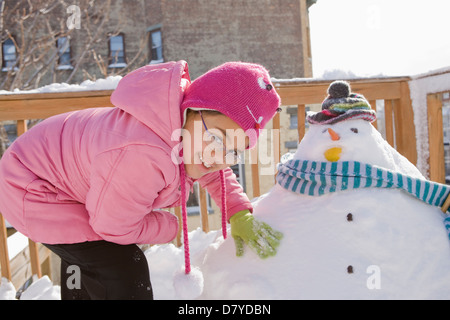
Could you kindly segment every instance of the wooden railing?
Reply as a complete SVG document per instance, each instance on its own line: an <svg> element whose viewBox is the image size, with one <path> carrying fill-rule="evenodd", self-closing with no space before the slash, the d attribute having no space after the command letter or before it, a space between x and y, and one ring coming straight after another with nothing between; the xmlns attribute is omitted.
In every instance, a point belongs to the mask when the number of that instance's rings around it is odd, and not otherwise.
<svg viewBox="0 0 450 320"><path fill-rule="evenodd" d="M350 80L352 91L363 94L369 101L374 109L377 105L376 100L384 100L386 137L387 141L414 164L417 158L415 131L408 84L409 77L393 78L361 79ZM112 90L93 91L58 93L0 95L0 121L9 120L17 120L18 134L24 133L26 129L26 119L42 119L54 115L70 111L95 107L107 107L112 106L109 99ZM298 122L298 140L300 141L305 133L305 107L309 104L320 104L326 96L327 89L331 81L304 80L294 81L286 81L278 80L274 84L282 99L283 106L297 106ZM11 271L8 253L6 230L3 218L0 214L0 252L1 272L2 276L11 279ZM34 274L40 275L40 268L38 248L30 239L30 258ZM253 198L260 195L260 184L259 165L256 163L251 165L252 176ZM209 227L205 191L201 189L200 194L202 225L203 230L209 232ZM273 141L273 150L276 158L275 163L279 159L281 150L280 143L284 138L281 136ZM280 124L280 115L276 115L270 126L283 134L284 129ZM179 208L174 211L179 215ZM181 243L180 236L177 244ZM374 126L379 125L375 121ZM251 152L256 152L256 148Z"/></svg>
<svg viewBox="0 0 450 320"><path fill-rule="evenodd" d="M435 181L442 183L446 183L446 173L444 160L444 150L443 117L442 110L443 106L442 97L442 92L432 93L427 94L427 103L428 123L429 141L433 143L429 143L429 179ZM448 91L450 91L450 83L449 87Z"/></svg>

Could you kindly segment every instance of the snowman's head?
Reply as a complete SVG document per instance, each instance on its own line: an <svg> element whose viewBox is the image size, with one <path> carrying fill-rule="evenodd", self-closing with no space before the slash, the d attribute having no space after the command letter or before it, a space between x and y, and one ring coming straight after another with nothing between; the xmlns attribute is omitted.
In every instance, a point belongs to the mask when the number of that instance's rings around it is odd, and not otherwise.
<svg viewBox="0 0 450 320"><path fill-rule="evenodd" d="M367 121L359 119L357 120L349 120L330 125L315 125L311 124L309 129L305 136L300 143L294 156L295 159L318 161L327 161L331 162L340 161L356 161L373 164L385 167L392 167L392 163L391 148L387 144L378 131Z"/></svg>
<svg viewBox="0 0 450 320"><path fill-rule="evenodd" d="M322 104L322 112L308 112L306 119L311 126L298 146L296 153L291 157L297 160L304 160L325 162L348 161L356 161L375 165L419 177L421 175L417 168L395 150L370 123L376 120L376 112L362 95L352 92L349 84L344 81L335 81L328 87L328 95ZM290 160L290 156L284 159Z"/></svg>

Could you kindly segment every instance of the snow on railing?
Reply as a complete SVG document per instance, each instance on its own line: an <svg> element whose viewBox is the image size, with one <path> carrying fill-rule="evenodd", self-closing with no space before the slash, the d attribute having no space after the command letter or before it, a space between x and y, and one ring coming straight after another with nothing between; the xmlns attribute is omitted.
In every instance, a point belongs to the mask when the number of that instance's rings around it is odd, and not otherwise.
<svg viewBox="0 0 450 320"><path fill-rule="evenodd" d="M447 67L411 77L409 83L416 130L416 146L418 154L417 165L418 169L427 177L432 180L445 183L444 145L443 130L442 103L442 92L450 92L450 67Z"/></svg>

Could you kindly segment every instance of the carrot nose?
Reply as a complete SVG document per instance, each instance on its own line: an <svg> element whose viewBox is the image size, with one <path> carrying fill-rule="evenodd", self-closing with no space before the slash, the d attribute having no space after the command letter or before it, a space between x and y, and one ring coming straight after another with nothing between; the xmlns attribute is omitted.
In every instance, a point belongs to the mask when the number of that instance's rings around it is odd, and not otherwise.
<svg viewBox="0 0 450 320"><path fill-rule="evenodd" d="M331 138L333 141L337 141L340 140L340 136L333 130L330 128L328 128L328 133L330 134Z"/></svg>

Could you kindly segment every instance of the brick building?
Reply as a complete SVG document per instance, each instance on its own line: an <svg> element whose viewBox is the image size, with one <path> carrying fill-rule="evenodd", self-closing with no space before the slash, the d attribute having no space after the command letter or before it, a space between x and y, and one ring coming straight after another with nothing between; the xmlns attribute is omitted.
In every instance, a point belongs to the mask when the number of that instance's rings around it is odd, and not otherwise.
<svg viewBox="0 0 450 320"><path fill-rule="evenodd" d="M2 54L2 70L0 74L0 89L31 88L54 82L78 83L87 79L97 79L113 74L123 75L145 64L184 59L188 61L192 79L225 61L244 61L260 63L267 67L275 78L308 77L312 75L309 33L308 9L316 0L116 0L90 1L84 0L70 1L65 4L55 0L33 0L34 7L30 8L26 0L4 0L5 19L1 28ZM51 50L42 54L44 62L32 65L27 54L37 49L32 46L43 39L52 41ZM48 14L40 14L39 19L47 18L46 23L37 24L33 19L25 20L25 30L34 23L24 35L16 18L22 11L30 15L39 10ZM11 82L17 72L21 73L22 80Z"/></svg>

